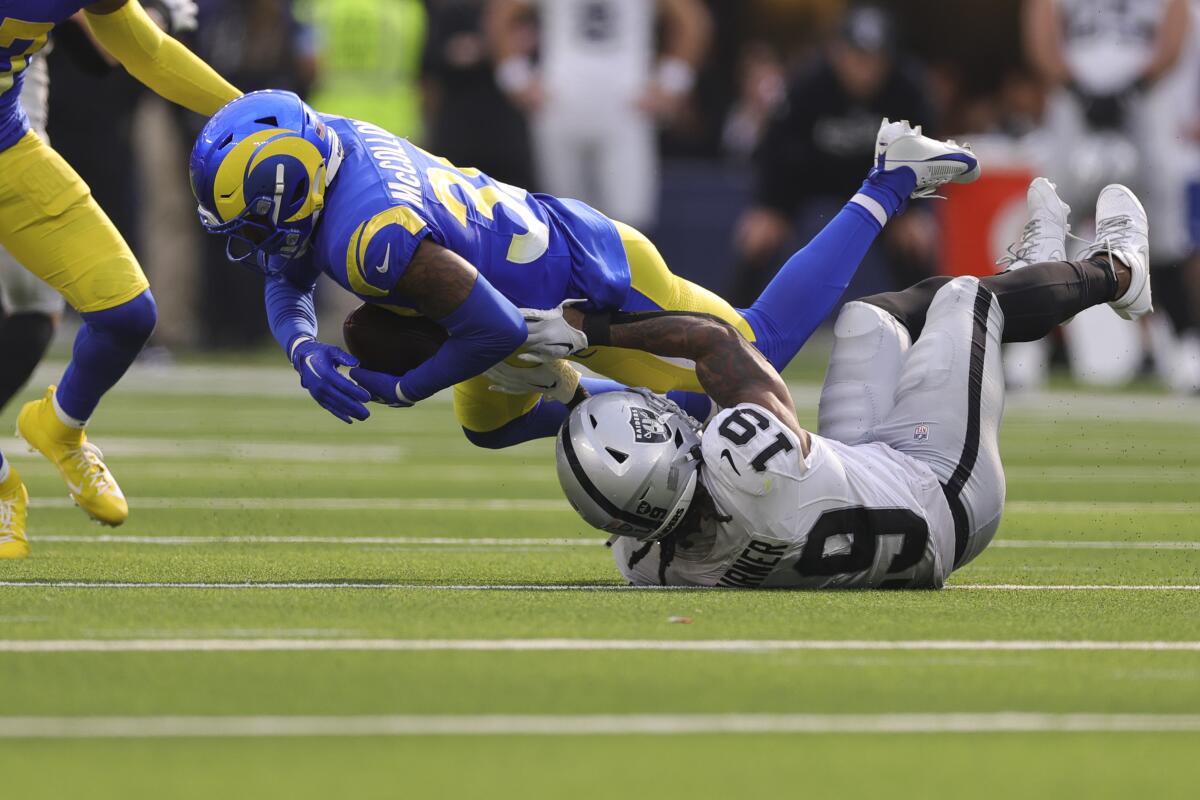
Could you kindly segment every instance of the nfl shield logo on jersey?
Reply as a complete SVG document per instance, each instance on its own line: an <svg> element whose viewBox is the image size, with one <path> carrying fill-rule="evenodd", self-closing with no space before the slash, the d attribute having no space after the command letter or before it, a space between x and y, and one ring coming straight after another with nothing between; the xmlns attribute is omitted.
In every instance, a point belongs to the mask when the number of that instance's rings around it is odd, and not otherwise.
<svg viewBox="0 0 1200 800"><path fill-rule="evenodd" d="M670 437L665 426L654 413L642 408L633 407L629 409L631 413L630 422L636 442L649 444L666 442Z"/></svg>
<svg viewBox="0 0 1200 800"><path fill-rule="evenodd" d="M913 436L914 441L926 441L929 436L929 430L926 424L920 424L915 426Z"/></svg>

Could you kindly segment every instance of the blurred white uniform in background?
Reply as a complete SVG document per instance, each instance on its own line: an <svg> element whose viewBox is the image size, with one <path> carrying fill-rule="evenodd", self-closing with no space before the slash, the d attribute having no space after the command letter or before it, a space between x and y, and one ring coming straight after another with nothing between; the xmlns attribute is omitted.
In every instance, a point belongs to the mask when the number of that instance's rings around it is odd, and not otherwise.
<svg viewBox="0 0 1200 800"><path fill-rule="evenodd" d="M1145 80L1146 71L1172 49L1163 27L1180 28L1170 11L1179 0L1046 0L1054 7L1059 37L1052 45L1066 70L1068 85L1061 86L1048 97L1044 121L1047 147L1038 169L1056 183L1060 196L1075 209L1091 208L1098 190L1112 181L1130 185L1143 199L1150 219L1151 264L1162 265L1185 260L1196 250L1189 229L1188 192L1200 173L1200 150L1189 129L1194 124L1200 97L1200 46L1193 3L1183 3L1185 36L1180 53L1152 80ZM1119 384L1134 378L1143 363L1144 352L1140 330L1094 309L1081 314L1064 331L1073 371L1081 381L1100 384ZM1013 385L1037 385L1044 381L1046 344L1039 342L1012 346L1022 352L1007 363L1037 365L1029 374L1008 374ZM1163 319L1151 319L1157 365L1165 376L1180 372L1172 348L1170 328ZM1076 225L1074 233L1085 238L1093 234L1089 223Z"/></svg>
<svg viewBox="0 0 1200 800"><path fill-rule="evenodd" d="M658 5L650 0L540 0L540 71L546 96L544 105L532 116L534 152L543 190L551 194L583 200L610 216L638 228L651 228L656 219L660 170L655 119L637 105L652 80L656 54L655 27Z"/></svg>
<svg viewBox="0 0 1200 800"><path fill-rule="evenodd" d="M60 294L17 262L4 248L0 246L0 304L7 315L22 313L38 313L53 316L61 313L65 302ZM29 118L32 130L44 140L48 141L46 130L48 110L49 79L44 50L32 59L24 74L24 80L20 100L22 106Z"/></svg>

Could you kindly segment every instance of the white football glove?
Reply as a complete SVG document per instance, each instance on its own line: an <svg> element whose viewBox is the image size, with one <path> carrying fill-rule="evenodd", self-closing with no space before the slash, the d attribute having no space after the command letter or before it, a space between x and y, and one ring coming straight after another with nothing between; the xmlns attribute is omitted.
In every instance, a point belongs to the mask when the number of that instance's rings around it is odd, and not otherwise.
<svg viewBox="0 0 1200 800"><path fill-rule="evenodd" d="M573 399L580 382L580 372L565 361L560 359L547 363L524 367L518 367L502 362L483 373L492 382L488 390L516 395L540 394L566 404Z"/></svg>
<svg viewBox="0 0 1200 800"><path fill-rule="evenodd" d="M556 308L551 310L525 309L520 310L529 330L523 352L517 359L530 363L544 364L576 354L586 349L589 344L584 333L567 323L562 315L565 307L586 301L579 299L565 301Z"/></svg>

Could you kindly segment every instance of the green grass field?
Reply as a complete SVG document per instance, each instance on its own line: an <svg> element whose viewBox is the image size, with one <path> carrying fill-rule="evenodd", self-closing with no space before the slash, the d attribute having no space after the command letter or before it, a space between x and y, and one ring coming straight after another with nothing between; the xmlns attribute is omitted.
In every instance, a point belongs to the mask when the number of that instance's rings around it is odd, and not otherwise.
<svg viewBox="0 0 1200 800"><path fill-rule="evenodd" d="M0 797L684 797L786 793L806 796L1195 797L1200 772L1200 403L1151 394L1067 394L1012 400L1004 434L1009 504L998 541L940 592L795 593L624 589L599 536L582 524L559 495L549 441L495 453L474 450L462 437L443 398L406 410L379 409L369 423L346 427L313 405L288 368L206 366L136 371L108 398L92 428L131 501L132 520L117 531L95 527L70 505L56 474L9 439L0 440L32 491L33 558L0 565ZM815 387L797 390L803 423L813 424ZM0 420L11 431L14 406Z"/></svg>

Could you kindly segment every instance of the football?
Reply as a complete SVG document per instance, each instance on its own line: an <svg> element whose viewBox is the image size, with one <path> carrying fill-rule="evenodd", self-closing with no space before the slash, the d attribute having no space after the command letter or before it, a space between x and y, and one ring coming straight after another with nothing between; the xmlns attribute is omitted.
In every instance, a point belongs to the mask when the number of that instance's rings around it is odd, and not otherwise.
<svg viewBox="0 0 1200 800"><path fill-rule="evenodd" d="M443 327L425 317L400 315L371 304L363 304L348 315L343 326L343 336L347 351L356 357L364 368L394 375L402 375L429 359L447 339L448 335Z"/></svg>

